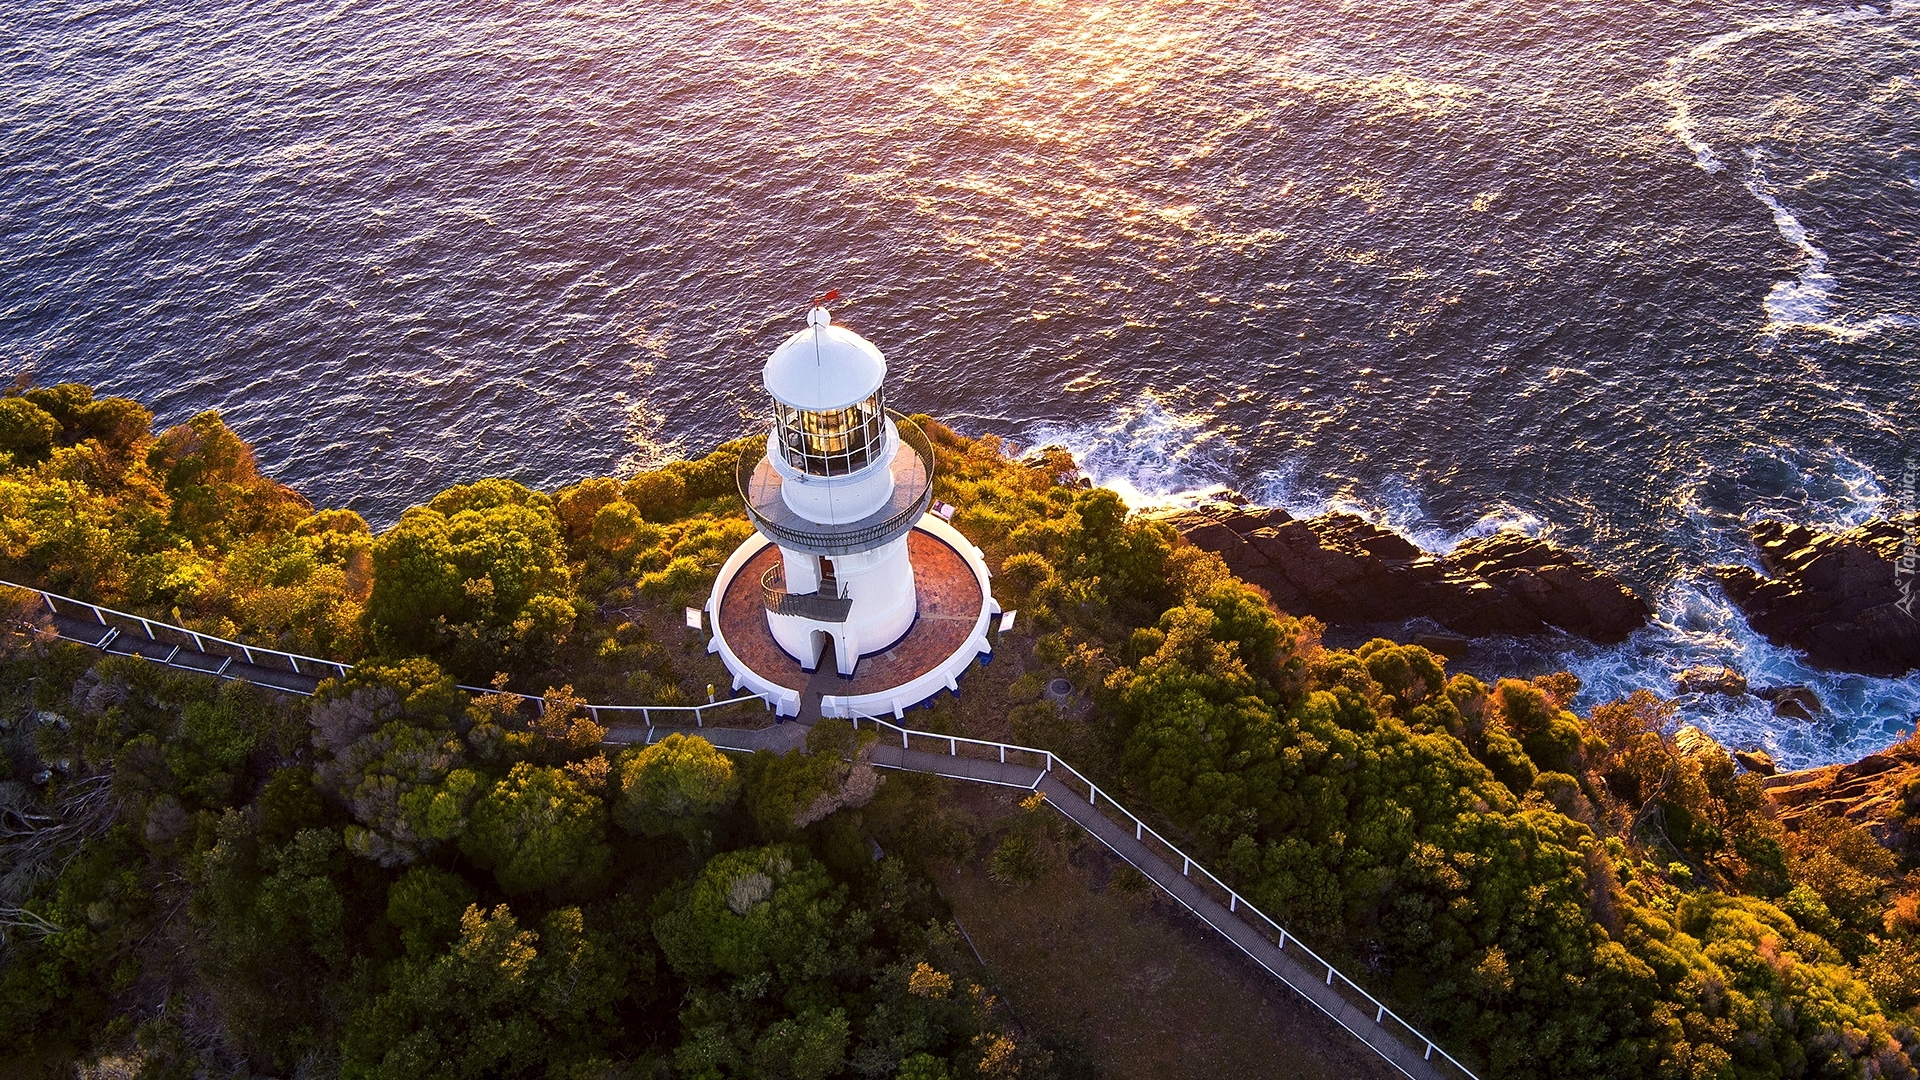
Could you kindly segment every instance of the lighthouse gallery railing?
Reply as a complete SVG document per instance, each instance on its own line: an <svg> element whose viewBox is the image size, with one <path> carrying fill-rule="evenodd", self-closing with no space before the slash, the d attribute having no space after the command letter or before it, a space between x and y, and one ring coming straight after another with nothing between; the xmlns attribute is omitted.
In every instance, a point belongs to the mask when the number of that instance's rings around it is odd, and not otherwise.
<svg viewBox="0 0 1920 1080"><path fill-rule="evenodd" d="M836 527L815 525L787 511L780 494L780 482L756 476L766 459L765 436L755 438L741 454L736 467L736 483L748 516L758 531L783 546L823 554L846 554L871 548L906 534L931 505L935 460L934 448L925 434L905 415L887 410L897 429L903 450L910 450L921 463L920 476L911 478L917 489L905 491L905 505L893 513ZM896 473L896 485L905 479Z"/></svg>

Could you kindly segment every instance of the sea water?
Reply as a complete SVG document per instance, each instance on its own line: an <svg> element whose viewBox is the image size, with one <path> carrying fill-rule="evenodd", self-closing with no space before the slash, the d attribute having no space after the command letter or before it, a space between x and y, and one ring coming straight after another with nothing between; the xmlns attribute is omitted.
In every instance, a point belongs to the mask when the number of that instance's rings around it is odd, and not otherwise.
<svg viewBox="0 0 1920 1080"><path fill-rule="evenodd" d="M1816 674L1754 636L1702 573L1707 564L1752 561L1745 528L1763 515L1839 526L1887 511L1910 453L1920 334L1920 5L1433 0L885 3L397 2L41 0L0 11L0 347L5 369L141 397L168 423L217 407L276 474L323 504L355 507L379 525L449 483L496 474L547 487L694 452L761 422L757 367L820 290L841 290L837 315L888 352L894 404L1031 445L1059 441L1139 505L1230 489L1298 510L1352 508L1441 551L1461 537L1510 528L1553 539L1619 572L1658 604L1658 623L1619 648L1513 646L1501 663L1571 666L1592 703L1642 685L1669 694L1676 669L1729 662L1757 684L1812 684L1831 712L1820 724L1778 720L1755 700L1686 699L1686 714L1731 744L1769 747L1788 765L1838 760L1889 741L1920 707L1920 682Z"/></svg>

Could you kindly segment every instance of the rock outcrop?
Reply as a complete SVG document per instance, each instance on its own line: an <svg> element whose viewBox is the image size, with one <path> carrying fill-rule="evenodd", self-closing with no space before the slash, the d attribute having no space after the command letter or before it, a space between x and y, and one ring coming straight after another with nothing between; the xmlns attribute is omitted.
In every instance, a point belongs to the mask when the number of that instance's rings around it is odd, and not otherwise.
<svg viewBox="0 0 1920 1080"><path fill-rule="evenodd" d="M1908 544L1920 534L1920 514L1907 514L1839 532L1823 532L1775 521L1755 523L1751 531L1765 575L1743 566L1715 566L1713 574L1756 631L1778 645L1801 649L1815 667L1893 678L1920 666L1920 579L1913 576L1913 565L1901 566ZM1900 606L1906 598L1903 585L1913 592L1912 615Z"/></svg>
<svg viewBox="0 0 1920 1080"><path fill-rule="evenodd" d="M1752 691L1754 696L1770 702L1775 715L1784 718L1811 721L1823 715L1825 710L1816 692L1809 687L1798 685L1757 688Z"/></svg>
<svg viewBox="0 0 1920 1080"><path fill-rule="evenodd" d="M1748 694L1748 683L1741 673L1730 668L1698 666L1683 671L1675 679L1676 687L1680 693L1715 693L1738 697Z"/></svg>
<svg viewBox="0 0 1920 1080"><path fill-rule="evenodd" d="M1781 773L1761 779L1763 791L1775 805L1781 819L1791 828L1800 820L1813 814L1841 817L1867 828L1882 844L1897 852L1907 850L1920 826L1920 737L1914 737L1850 764Z"/></svg>
<svg viewBox="0 0 1920 1080"><path fill-rule="evenodd" d="M1618 642L1649 621L1650 606L1609 574L1539 539L1507 533L1465 540L1444 557L1427 554L1400 535L1350 514L1334 513L1298 520L1283 510L1210 504L1160 515L1194 545L1220 554L1236 575L1267 590L1278 609L1341 626L1429 617L1460 636L1533 635L1555 628L1601 643Z"/></svg>

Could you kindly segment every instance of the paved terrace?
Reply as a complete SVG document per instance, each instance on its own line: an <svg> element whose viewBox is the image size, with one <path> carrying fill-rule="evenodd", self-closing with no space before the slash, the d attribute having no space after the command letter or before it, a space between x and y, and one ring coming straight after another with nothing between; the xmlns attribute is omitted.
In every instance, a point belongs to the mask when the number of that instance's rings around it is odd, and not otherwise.
<svg viewBox="0 0 1920 1080"><path fill-rule="evenodd" d="M984 598L977 578L959 552L925 530L917 528L908 534L908 551L914 572L918 615L906 636L886 649L860 658L850 679L837 677L832 696L857 696L902 687L937 667L965 646L979 616ZM719 611L720 629L731 651L755 673L773 684L805 692L811 675L772 638L759 584L763 573L780 562L780 548L768 544L747 561L728 584Z"/></svg>

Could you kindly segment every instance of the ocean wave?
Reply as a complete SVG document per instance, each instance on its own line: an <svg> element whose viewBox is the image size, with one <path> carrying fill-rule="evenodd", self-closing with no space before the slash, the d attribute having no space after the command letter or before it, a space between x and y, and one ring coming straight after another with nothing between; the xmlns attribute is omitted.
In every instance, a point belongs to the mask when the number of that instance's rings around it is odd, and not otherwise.
<svg viewBox="0 0 1920 1080"><path fill-rule="evenodd" d="M1806 686L1818 696L1826 713L1812 722L1775 716L1770 703L1753 695L1691 694L1677 696L1681 721L1697 725L1731 749L1764 749L1785 769L1806 768L1855 759L1878 750L1913 730L1920 707L1920 673L1895 680L1823 671L1807 666L1800 652L1775 645L1753 631L1739 611L1714 584L1692 574L1671 583L1659 594L1655 621L1616 647L1586 646L1559 654L1554 665L1573 672L1583 683L1577 704L1581 711L1644 688L1664 698L1676 697L1675 677L1692 666L1727 667L1743 673L1752 688Z"/></svg>
<svg viewBox="0 0 1920 1080"><path fill-rule="evenodd" d="M1893 331L1920 327L1920 316L1897 310L1834 312L1836 297L1842 290L1828 251L1818 245L1793 204L1813 201L1812 184L1839 165L1829 159L1806 163L1813 175L1803 186L1786 185L1770 169L1768 145L1786 140L1798 150L1819 152L1822 140L1782 126L1786 121L1776 114L1793 96L1769 96L1743 131L1731 116L1710 122L1701 115L1708 107L1689 96L1689 85L1697 80L1715 86L1693 72L1735 45L1770 35L1827 36L1859 30L1884 35L1894 34L1893 24L1913 10L1911 5L1896 4L1889 15L1868 4L1826 12L1806 11L1787 18L1764 19L1712 37L1669 60L1665 77L1646 86L1673 110L1666 128L1691 152L1696 166L1711 174L1723 172L1727 165L1712 143L1716 137L1753 143L1742 148L1750 164L1742 180L1743 187L1769 211L1780 238L1799 251L1804 261L1794 279L1775 282L1763 300L1763 333L1771 338L1792 331L1813 333L1851 343ZM1831 133L1834 153L1878 131L1905 131L1907 126L1896 117L1874 113L1879 94L1858 94L1861 117ZM1715 137L1702 129L1713 124L1732 128ZM1842 51L1856 53L1859 42L1849 40ZM1827 100L1854 100L1850 96L1829 92ZM1805 60L1796 54L1790 60L1803 67Z"/></svg>
<svg viewBox="0 0 1920 1080"><path fill-rule="evenodd" d="M1816 528L1838 530L1856 526L1896 509L1886 486L1871 467L1838 449L1756 445L1729 459L1704 464L1679 484L1673 497L1680 542L1709 562L1752 563L1752 554L1748 531L1752 522L1765 519L1786 520Z"/></svg>
<svg viewBox="0 0 1920 1080"><path fill-rule="evenodd" d="M1681 721L1698 725L1730 748L1766 749L1783 768L1801 768L1854 759L1881 748L1910 730L1920 709L1920 675L1887 679L1813 670L1797 651L1772 644L1751 629L1742 614L1696 566L1658 588L1654 621L1620 645L1562 648L1527 640L1477 642L1467 668L1488 676L1552 669L1570 670L1582 680L1581 711L1642 689L1676 700ZM1700 470L1674 493L1681 544L1712 562L1750 560L1747 526L1756 519L1778 517L1828 528L1849 528L1889 509L1888 488L1870 467L1839 450L1756 446L1735 458ZM1071 450L1092 482L1114 489L1135 509L1189 505L1230 491L1242 453L1208 412L1179 408L1149 393L1116 410L1102 423L1040 426L1021 440L1028 445L1058 444ZM1445 553L1465 539L1506 531L1547 537L1553 530L1539 515L1502 501L1462 528L1438 520L1419 485L1405 476L1389 475L1364 494L1350 484L1332 491L1297 459L1260 471L1247 490L1254 501L1306 518L1331 511L1350 512L1398 533L1429 553ZM1678 673L1695 666L1730 667L1744 674L1752 687L1806 686L1820 698L1826 713L1814 722L1777 718L1770 703L1757 697L1675 693Z"/></svg>
<svg viewBox="0 0 1920 1080"><path fill-rule="evenodd" d="M1540 516L1502 501L1490 507L1466 527L1451 527L1432 514L1420 489L1406 477L1392 473L1382 479L1373 492L1363 494L1350 487L1330 496L1302 481L1300 465L1294 461L1262 472L1253 487L1254 500L1263 505L1280 507L1297 517L1310 517L1329 512L1348 513L1398 533L1424 551L1443 555L1464 540L1507 531L1540 537L1548 533L1548 524Z"/></svg>
<svg viewBox="0 0 1920 1080"><path fill-rule="evenodd" d="M1221 430L1211 412L1185 409L1148 390L1103 420L1084 424L1041 423L1020 435L1019 442L1032 446L1059 445L1070 451L1082 470L1094 484L1116 491L1133 510L1188 506L1228 493L1233 469L1243 455L1230 432Z"/></svg>

